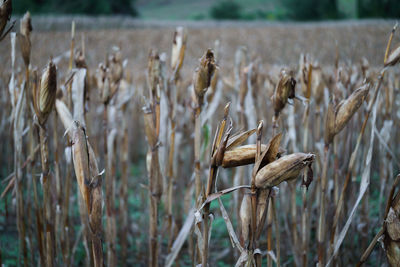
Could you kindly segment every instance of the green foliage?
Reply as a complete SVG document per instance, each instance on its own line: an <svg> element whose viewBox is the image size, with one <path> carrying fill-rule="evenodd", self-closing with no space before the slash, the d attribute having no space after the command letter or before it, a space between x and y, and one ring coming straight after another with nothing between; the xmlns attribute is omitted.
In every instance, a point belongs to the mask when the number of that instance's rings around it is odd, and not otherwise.
<svg viewBox="0 0 400 267"><path fill-rule="evenodd" d="M400 18L400 5L398 0L358 0L357 5L358 17L361 18Z"/></svg>
<svg viewBox="0 0 400 267"><path fill-rule="evenodd" d="M225 0L218 2L211 7L210 12L210 16L215 19L220 20L234 20L239 19L241 18L241 14L240 9L241 9L240 5L233 1L228 0Z"/></svg>
<svg viewBox="0 0 400 267"><path fill-rule="evenodd" d="M308 21L312 21L328 19L337 19L341 17L340 13L338 9L338 5L337 0L285 0L282 2L286 10L286 15L287 19L291 20Z"/></svg>
<svg viewBox="0 0 400 267"><path fill-rule="evenodd" d="M13 1L13 13L18 14L22 14L29 10L32 13L40 13L77 14L100 15L111 15L120 14L136 16L138 15L138 13L134 6L135 0L90 0L84 1L72 0L68 1L58 0L21 0L17 1Z"/></svg>

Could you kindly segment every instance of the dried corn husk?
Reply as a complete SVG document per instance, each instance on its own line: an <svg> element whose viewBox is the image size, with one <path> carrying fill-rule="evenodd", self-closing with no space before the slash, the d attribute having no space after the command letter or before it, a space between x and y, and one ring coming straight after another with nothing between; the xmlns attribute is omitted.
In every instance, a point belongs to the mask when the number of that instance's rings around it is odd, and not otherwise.
<svg viewBox="0 0 400 267"><path fill-rule="evenodd" d="M30 63L31 44L30 35L32 29L30 13L26 12L20 22L20 32L19 39L20 43L21 51L26 68L28 68Z"/></svg>
<svg viewBox="0 0 400 267"><path fill-rule="evenodd" d="M298 177L302 169L314 161L315 155L310 153L309 154L301 153L296 153L284 156L270 163L258 171L256 175L255 182L256 187L261 188L267 188L278 185L284 181L288 181L294 179Z"/></svg>
<svg viewBox="0 0 400 267"><path fill-rule="evenodd" d="M256 144L251 144L253 145L245 145L241 146L225 151L224 157L222 163L222 167L227 168L228 168L252 164L255 162L256 148ZM266 144L261 146L261 151L263 152L267 148Z"/></svg>
<svg viewBox="0 0 400 267"><path fill-rule="evenodd" d="M44 71L41 78L40 87L38 91L34 96L35 108L39 122L42 126L46 122L49 115L53 109L56 97L57 89L57 70L55 64L51 61L50 61Z"/></svg>
<svg viewBox="0 0 400 267"><path fill-rule="evenodd" d="M400 44L396 49L392 50L392 51L389 55L385 63L384 64L385 68L387 66L393 66L397 64L400 60Z"/></svg>
<svg viewBox="0 0 400 267"><path fill-rule="evenodd" d="M4 30L7 24L7 23L10 19L12 11L12 1L10 0L6 0L3 2L2 0L2 3L0 7L0 37L1 39Z"/></svg>
<svg viewBox="0 0 400 267"><path fill-rule="evenodd" d="M179 73L179 71L183 63L185 51L186 46L187 36L186 30L182 27L177 27L174 33L172 50L171 57L171 68L177 73Z"/></svg>
<svg viewBox="0 0 400 267"><path fill-rule="evenodd" d="M195 99L197 106L202 106L204 100L204 96L208 88L211 84L211 81L214 75L217 66L215 62L214 54L212 50L209 48L200 60L200 65L196 70L194 76L194 91Z"/></svg>
<svg viewBox="0 0 400 267"><path fill-rule="evenodd" d="M251 197L249 194L245 194L242 200L240 211L241 226L242 232L242 237L245 244L249 241L249 236L251 220Z"/></svg>
<svg viewBox="0 0 400 267"><path fill-rule="evenodd" d="M330 144L336 134L337 134L345 127L347 123L358 109L366 97L368 93L369 89L369 84L367 84L357 89L345 100L341 102L334 108L332 103L329 104L328 109L326 114L325 127L324 140L325 138L325 144Z"/></svg>
<svg viewBox="0 0 400 267"><path fill-rule="evenodd" d="M150 91L150 95L151 95L153 99L159 99L160 95L158 91L158 88L160 81L161 68L160 59L159 55L157 51L152 50L150 53L148 61L148 83Z"/></svg>
<svg viewBox="0 0 400 267"><path fill-rule="evenodd" d="M274 108L275 114L276 115L278 115L285 106L289 98L291 99L295 97L295 90L296 80L290 75L285 71L281 71L281 78L275 89L274 96L273 94L272 100Z"/></svg>

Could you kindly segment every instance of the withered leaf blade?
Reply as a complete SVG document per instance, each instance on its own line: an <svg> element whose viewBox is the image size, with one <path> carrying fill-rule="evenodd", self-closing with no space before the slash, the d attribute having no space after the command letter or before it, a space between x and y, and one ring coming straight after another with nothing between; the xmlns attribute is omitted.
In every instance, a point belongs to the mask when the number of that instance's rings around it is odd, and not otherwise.
<svg viewBox="0 0 400 267"><path fill-rule="evenodd" d="M227 144L226 150L229 150L239 146L243 144L250 136L256 132L256 129L252 129L247 131L237 133L230 137Z"/></svg>
<svg viewBox="0 0 400 267"><path fill-rule="evenodd" d="M68 134L72 134L70 132L71 125L72 127L73 120L72 116L68 108L63 101L57 99L55 104L57 113L61 120L64 127L68 133Z"/></svg>
<svg viewBox="0 0 400 267"><path fill-rule="evenodd" d="M224 138L221 143L218 147L216 157L216 164L217 166L221 166L223 161L224 155L226 150L226 146L230 136L232 129L232 120L230 120L230 122L225 134Z"/></svg>
<svg viewBox="0 0 400 267"><path fill-rule="evenodd" d="M280 145L282 137L282 133L278 133L280 134L275 135L270 141L268 145L268 149L266 154L265 156L266 160L266 164L267 164L275 160L280 150Z"/></svg>
<svg viewBox="0 0 400 267"><path fill-rule="evenodd" d="M385 68L387 66L393 66L397 64L400 60L400 44L396 49L392 50L392 51L389 55L385 63L384 64Z"/></svg>
<svg viewBox="0 0 400 267"><path fill-rule="evenodd" d="M241 186L237 186L229 188L219 191L215 193L210 194L203 203L198 210L199 212L203 209L206 204L210 203L214 200L224 195L232 192L242 188L250 189L250 186L246 185L239 185Z"/></svg>

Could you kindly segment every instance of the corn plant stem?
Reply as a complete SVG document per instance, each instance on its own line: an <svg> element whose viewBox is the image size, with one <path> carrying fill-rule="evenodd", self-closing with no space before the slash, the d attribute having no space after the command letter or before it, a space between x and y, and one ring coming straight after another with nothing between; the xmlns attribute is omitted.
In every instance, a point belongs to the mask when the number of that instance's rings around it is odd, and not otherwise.
<svg viewBox="0 0 400 267"><path fill-rule="evenodd" d="M171 123L170 145L170 146L168 158L168 179L169 177L168 184L167 192L168 196L168 208L167 212L168 212L168 228L169 237L168 248L168 252L170 252L174 239L173 226L172 228L173 220L173 209L172 211L173 203L173 190L175 182L173 166L174 153L175 143L175 122L173 118L170 119Z"/></svg>
<svg viewBox="0 0 400 267"><path fill-rule="evenodd" d="M268 251L272 251L272 222L273 220L272 215L273 217L272 210L272 199L270 200L268 204L269 206L267 216L267 249ZM272 266L272 258L268 253L267 258L267 266Z"/></svg>
<svg viewBox="0 0 400 267"><path fill-rule="evenodd" d="M73 260L71 251L70 238L69 215L69 202L71 189L72 173L72 164L67 164L66 169L65 176L66 174L65 181L65 187L64 208L63 229L65 237L65 251L66 257L65 261L67 266L73 265L73 262L70 262ZM67 90L67 105L69 110L73 109L72 108L72 83L68 83ZM71 146L71 140L69 135L67 135L67 146ZM68 157L72 158L72 151ZM70 58L72 55L70 53Z"/></svg>
<svg viewBox="0 0 400 267"><path fill-rule="evenodd" d="M86 206L85 202L80 191L79 187L76 187L76 190L78 197L79 213L81 221L83 232L82 230L83 236L83 245L86 254L85 261L86 266L92 266L93 264L93 258L91 253L90 252L91 243L90 236L90 232Z"/></svg>
<svg viewBox="0 0 400 267"><path fill-rule="evenodd" d="M24 213L24 203L22 191L22 187L23 185L21 181L19 183L18 190L16 190L18 194L17 201L18 208L20 213L18 217L20 221L19 223L21 228L21 233L20 237L22 241L22 251L24 259L24 266L28 266L28 254L25 240L26 230L24 221L22 220ZM33 143L32 122L32 116L30 106L30 97L29 89L30 91L29 74L29 67L26 67L25 75L26 75L25 79L26 85L25 83L26 110L26 114L28 117L29 132L28 134L29 152L33 151ZM20 174L22 175L21 169L19 169ZM18 179L15 180L18 181Z"/></svg>
<svg viewBox="0 0 400 267"><path fill-rule="evenodd" d="M21 134L18 129L19 128L18 124L19 118L17 117L22 116L17 114L17 106L13 111L15 117L14 122L14 168L15 180L14 185L15 183L17 205L16 209L17 217L18 243L19 247L18 254L18 263L22 262L21 261L21 254L23 255L24 261L24 265L27 265L27 250L25 240L25 229L23 217L24 216L23 207L22 182L21 158L22 154L22 138Z"/></svg>
<svg viewBox="0 0 400 267"><path fill-rule="evenodd" d="M320 188L321 192L320 199L320 212L319 216L318 235L318 265L319 267L324 266L325 248L324 244L325 226L325 205L326 203L325 198L327 182L327 172L330 153L330 150L329 145L325 145L324 152L324 157L323 170L321 178Z"/></svg>
<svg viewBox="0 0 400 267"><path fill-rule="evenodd" d="M124 267L126 265L127 253L127 237L126 233L128 232L128 216L129 212L128 205L128 194L127 190L128 186L128 152L129 144L128 131L127 127L124 122L123 132L122 145L121 150L122 148L121 173L121 193L120 212L122 225L120 233L121 241L121 262Z"/></svg>
<svg viewBox="0 0 400 267"><path fill-rule="evenodd" d="M307 265L307 246L308 248L307 239L308 241L307 234L307 216L308 212L307 203L307 188L304 184L302 187L302 200L303 204L302 217L302 227L301 225L302 231L302 252L303 266L306 267Z"/></svg>
<svg viewBox="0 0 400 267"><path fill-rule="evenodd" d="M208 219L209 215L210 203L209 203L205 205L203 213L204 218L203 219L204 228L203 229L203 248L202 266L207 266L208 264L208 251L209 241L208 243L209 235L209 221ZM216 166L211 166L210 169L209 177L206 194L204 198L205 200L208 196L208 195L212 193L213 185L217 175L218 167Z"/></svg>
<svg viewBox="0 0 400 267"><path fill-rule="evenodd" d="M70 50L70 54L68 68L71 72L72 68L74 53L75 36L75 21L72 21L71 26L71 35Z"/></svg>
<svg viewBox="0 0 400 267"><path fill-rule="evenodd" d="M289 184L291 195L291 204L293 205L290 205L291 213L290 211L291 217L291 230L293 237L293 241L292 245L297 249L294 251L301 251L296 248L299 248L299 241L297 227L297 216L296 197L296 190L295 185L291 184Z"/></svg>
<svg viewBox="0 0 400 267"><path fill-rule="evenodd" d="M104 103L103 118L103 145L104 159L104 163L106 171L104 175L105 183L107 188L109 184L109 179L111 179L111 176L109 172L108 165L108 150L107 146L108 128L108 103ZM110 229L111 224L110 222L111 214L111 209L110 205L111 205L109 197L111 197L106 193L106 227L107 237ZM106 239L107 255L107 263L109 264L111 260L112 255L111 254L111 248L110 241L108 238ZM109 191L109 188L105 190Z"/></svg>
<svg viewBox="0 0 400 267"><path fill-rule="evenodd" d="M69 199L71 183L71 164L68 164L67 167L65 180L65 189L64 196L65 196L63 205L64 209L63 224L63 228L65 240L65 257L64 259L67 265L68 266L72 264L70 255L69 228ZM76 22L72 21L71 26L71 34L70 51L68 67L68 70L71 71L73 66L74 51L75 39L75 23ZM70 111L72 108L72 83L68 83L67 90L67 104ZM70 139L67 135L68 141L68 146L70 143Z"/></svg>
<svg viewBox="0 0 400 267"><path fill-rule="evenodd" d="M150 223L149 236L149 249L150 253L149 262L149 266L154 267L158 267L158 231L157 224L158 212L158 208L159 196L156 195L156 192L151 191L155 188L154 182L155 184L157 177L154 176L153 167L155 161L158 161L158 152L156 148L152 149L151 166L152 170L150 170L149 188L150 188L149 192L150 206L150 220L149 225Z"/></svg>
<svg viewBox="0 0 400 267"><path fill-rule="evenodd" d="M58 117L56 112L55 111L53 118L53 137L54 159L54 169L56 184L56 190L57 206L55 219L55 228L54 226L56 239L60 244L61 240L61 239L59 235L62 221L61 218L62 214L63 213L59 212L62 206L62 198L61 183L60 179L59 160L59 151L58 140L57 123ZM56 246L59 247L59 244L56 243ZM61 249L60 253L61 255L63 251Z"/></svg>
<svg viewBox="0 0 400 267"><path fill-rule="evenodd" d="M195 171L195 191L196 195L195 196L195 200L197 204L197 206L201 205L200 201L199 200L199 196L201 195L202 187L201 175L200 164L200 157L201 135L201 120L200 115L201 111L201 107L197 107L195 111L195 130L194 145L194 149Z"/></svg>
<svg viewBox="0 0 400 267"><path fill-rule="evenodd" d="M42 219L42 215L41 208L39 205L39 200L37 190L36 182L37 181L33 180L33 188L34 198L35 210L36 218L37 234L37 238L38 242L39 250L40 261L44 264L45 264L45 251L43 234Z"/></svg>
<svg viewBox="0 0 400 267"><path fill-rule="evenodd" d="M196 207L199 207L201 205L201 201L200 196L202 191L202 187L200 163L200 158L201 136L201 120L200 115L201 111L201 107L196 107L195 112L195 126L194 147L194 153L195 175L195 199ZM197 246L195 249L202 249Z"/></svg>
<svg viewBox="0 0 400 267"><path fill-rule="evenodd" d="M275 198L271 198L272 215L273 217L275 227L276 249L276 266L279 267L280 267L280 232L279 219L277 215L276 209Z"/></svg>
<svg viewBox="0 0 400 267"><path fill-rule="evenodd" d="M66 266L70 266L71 265L70 250L70 244L69 217L69 201L71 182L71 168L69 163L66 168L65 185L63 208L64 212L63 213L63 224L64 246L63 250L65 250L64 255L65 256L64 261Z"/></svg>
<svg viewBox="0 0 400 267"><path fill-rule="evenodd" d="M167 170L168 183L167 188L167 219L168 221L167 226L167 231L169 239L168 242L168 254L170 251L174 240L173 213L174 198L173 189L176 182L174 174L174 164L175 142L175 133L176 129L175 116L175 107L177 99L176 99L178 79L179 74L168 83L169 87L168 96L169 105L168 116L170 123L170 138L168 155Z"/></svg>
<svg viewBox="0 0 400 267"><path fill-rule="evenodd" d="M359 267L363 265L366 261L370 255L379 239L384 233L384 228L380 228L380 229L371 242L368 246L367 248L362 255L359 262L358 262L356 266Z"/></svg>
<svg viewBox="0 0 400 267"><path fill-rule="evenodd" d="M115 201L115 165L112 159L114 151L109 151L108 148L108 103L104 103L103 118L104 142L104 154L105 160L104 162L106 166L105 178L106 196L105 200L106 204L106 234L107 256L107 266L116 266L117 262L116 251L116 240L115 209L114 205ZM113 147L115 151L115 147L116 146L110 144L110 147ZM111 142L115 142L112 139Z"/></svg>
<svg viewBox="0 0 400 267"><path fill-rule="evenodd" d="M354 167L355 159L357 155L358 150L360 146L362 137L365 131L366 126L373 106L377 98L378 93L382 83L385 72L385 69L383 69L379 77L375 87L374 94L368 106L367 112L364 119L361 130L357 139L356 145L353 151L349 162L348 169L344 183L344 184L340 193L339 198L335 212L332 229L330 243L332 248L334 244L335 235L337 228L340 215L343 206L345 195L346 190L351 180L352 174Z"/></svg>
<svg viewBox="0 0 400 267"><path fill-rule="evenodd" d="M54 216L54 212L52 208L52 202L50 193L51 187L51 178L49 166L49 158L48 145L47 132L44 125L41 125L39 129L40 137L41 156L42 168L43 199L44 206L43 204L45 218L46 248L46 266L54 266L55 262L55 250L54 221L53 223Z"/></svg>
<svg viewBox="0 0 400 267"><path fill-rule="evenodd" d="M270 190L269 190L267 198L266 208L265 212L260 221L257 230L257 220L258 190L255 185L256 172L253 171L251 181L251 213L250 234L249 251L253 252L258 246L257 242L264 224L265 215L268 215L269 200L270 194ZM261 120L258 125L257 132L256 150L255 161L256 163L260 159L261 153L261 144L263 123ZM255 263L257 267L260 267L262 262L262 258L261 254L255 254Z"/></svg>
<svg viewBox="0 0 400 267"><path fill-rule="evenodd" d="M209 222L208 218L209 214L209 206L208 204L204 207L203 230L203 246L202 251L203 249L202 258L202 265L203 267L207 267L208 265L208 249L209 243L208 245L209 234L208 236L209 230Z"/></svg>
<svg viewBox="0 0 400 267"><path fill-rule="evenodd" d="M316 140L319 141L321 136L321 122L322 118L321 113L321 109L318 105L316 108L317 110L315 114L316 118L315 117L316 123Z"/></svg>

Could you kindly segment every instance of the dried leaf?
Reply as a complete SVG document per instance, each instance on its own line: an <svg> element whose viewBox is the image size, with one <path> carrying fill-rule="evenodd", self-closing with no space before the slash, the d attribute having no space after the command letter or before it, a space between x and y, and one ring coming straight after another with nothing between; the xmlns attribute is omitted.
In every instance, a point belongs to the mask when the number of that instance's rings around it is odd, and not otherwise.
<svg viewBox="0 0 400 267"><path fill-rule="evenodd" d="M219 191L215 193L210 194L202 204L198 210L199 213L202 210L206 204L210 203L214 200L217 199L226 194L228 194L239 189L243 188L250 189L250 186L246 185L239 185L241 186L237 186L229 188Z"/></svg>
<svg viewBox="0 0 400 267"><path fill-rule="evenodd" d="M252 129L244 132L239 132L230 137L227 144L226 150L229 150L239 146L243 144L250 136L256 132L256 129Z"/></svg>

